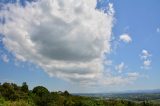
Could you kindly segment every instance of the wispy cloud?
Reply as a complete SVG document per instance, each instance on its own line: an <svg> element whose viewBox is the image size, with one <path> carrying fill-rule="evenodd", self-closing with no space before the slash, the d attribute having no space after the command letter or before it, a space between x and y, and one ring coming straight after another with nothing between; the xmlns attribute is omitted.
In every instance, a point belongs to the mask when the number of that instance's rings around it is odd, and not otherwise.
<svg viewBox="0 0 160 106"><path fill-rule="evenodd" d="M119 40L125 42L125 43L129 43L132 42L132 38L128 35L130 34L122 34L121 36L120 34Z"/></svg>
<svg viewBox="0 0 160 106"><path fill-rule="evenodd" d="M143 59L145 60L152 56L147 50L143 49L140 56L142 60Z"/></svg>
<svg viewBox="0 0 160 106"><path fill-rule="evenodd" d="M143 63L143 67L141 68L148 69L149 69L151 65L151 60L144 60Z"/></svg>
<svg viewBox="0 0 160 106"><path fill-rule="evenodd" d="M156 29L157 33L160 33L160 28L158 28Z"/></svg>
<svg viewBox="0 0 160 106"><path fill-rule="evenodd" d="M148 50L143 49L140 56L141 60L143 60L143 66L140 67L144 69L149 69L151 65L151 61L150 57L153 55L147 51Z"/></svg>
<svg viewBox="0 0 160 106"><path fill-rule="evenodd" d="M1 55L1 60L2 58L3 62L8 63L9 61L9 59L7 55L6 54L2 54L4 55Z"/></svg>
<svg viewBox="0 0 160 106"><path fill-rule="evenodd" d="M137 78L139 75L139 73L135 72L131 72L133 73L127 73L129 77L133 77Z"/></svg>
<svg viewBox="0 0 160 106"><path fill-rule="evenodd" d="M123 63L125 62L121 62L121 63L115 66L115 68L119 73L123 73L121 72L126 68L128 67Z"/></svg>

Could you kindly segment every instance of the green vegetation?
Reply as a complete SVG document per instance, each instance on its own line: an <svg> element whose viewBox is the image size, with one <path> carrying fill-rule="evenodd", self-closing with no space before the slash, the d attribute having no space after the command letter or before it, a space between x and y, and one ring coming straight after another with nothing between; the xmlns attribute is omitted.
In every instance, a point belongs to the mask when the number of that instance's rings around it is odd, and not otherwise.
<svg viewBox="0 0 160 106"><path fill-rule="evenodd" d="M122 99L106 99L108 100L103 99L90 97L78 96L71 95L68 91L60 92L62 91L56 92L52 92L48 91L48 89L42 86L38 86L34 88L30 91L28 88L27 82L26 84L25 82L21 85L23 86L17 86L16 84L12 83L4 83L1 85L0 83L0 106L160 106L159 102L158 102L154 100L150 101L146 100L142 101L133 101Z"/></svg>

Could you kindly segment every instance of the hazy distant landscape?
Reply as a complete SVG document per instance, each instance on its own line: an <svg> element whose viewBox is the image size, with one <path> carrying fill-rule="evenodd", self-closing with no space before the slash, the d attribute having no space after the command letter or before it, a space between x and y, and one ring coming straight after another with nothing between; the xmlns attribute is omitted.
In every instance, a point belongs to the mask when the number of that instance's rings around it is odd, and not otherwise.
<svg viewBox="0 0 160 106"><path fill-rule="evenodd" d="M153 101L157 103L159 103L160 101L160 94L159 90L148 90L146 91L132 91L132 93L128 92L118 93L90 93L86 94L88 93L84 94L86 93L82 94L72 94L74 95L78 95L87 97L91 97L97 99L102 99L107 100L111 99L116 100L126 100L138 102L148 101L153 102Z"/></svg>

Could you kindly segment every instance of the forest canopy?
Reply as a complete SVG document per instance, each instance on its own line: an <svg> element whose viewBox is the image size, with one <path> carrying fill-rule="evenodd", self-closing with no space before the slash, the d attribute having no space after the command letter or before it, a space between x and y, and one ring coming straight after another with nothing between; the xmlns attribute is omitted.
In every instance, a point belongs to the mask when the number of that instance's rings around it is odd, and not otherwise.
<svg viewBox="0 0 160 106"><path fill-rule="evenodd" d="M6 83L0 84L0 106L159 106L159 104L152 103L147 101L140 102L136 102L132 101L119 99L119 100L114 99L110 99L104 100L106 99L96 98L96 99L92 97L77 96L70 94L67 90L63 92L61 91L55 92L51 92L45 87L41 86L37 86L32 89L34 90L29 90L29 88L26 82L22 83L21 87L14 83L10 83L4 82Z"/></svg>

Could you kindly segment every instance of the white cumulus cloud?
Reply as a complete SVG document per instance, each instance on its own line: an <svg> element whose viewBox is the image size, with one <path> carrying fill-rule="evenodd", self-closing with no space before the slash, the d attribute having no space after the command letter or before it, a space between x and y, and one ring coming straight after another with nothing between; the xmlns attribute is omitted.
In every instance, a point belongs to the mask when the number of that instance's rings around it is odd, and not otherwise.
<svg viewBox="0 0 160 106"><path fill-rule="evenodd" d="M6 54L2 54L4 55L1 55L1 60L2 58L3 62L8 63L9 61L9 59L7 55Z"/></svg>
<svg viewBox="0 0 160 106"><path fill-rule="evenodd" d="M132 38L127 34L122 34L121 36L120 34L119 40L125 42L125 43L129 43L132 42Z"/></svg>
<svg viewBox="0 0 160 106"><path fill-rule="evenodd" d="M115 66L115 68L119 73L123 73L121 72L126 68L126 64L125 66L124 62L119 63L121 64Z"/></svg>
<svg viewBox="0 0 160 106"><path fill-rule="evenodd" d="M143 64L142 68L145 69L149 69L151 65L151 61L150 57L153 55L146 50L144 48L141 53L140 58L143 60Z"/></svg>
<svg viewBox="0 0 160 106"><path fill-rule="evenodd" d="M150 57L151 56L152 56L147 50L143 49L141 55L141 59L146 59Z"/></svg>
<svg viewBox="0 0 160 106"><path fill-rule="evenodd" d="M0 16L4 16L6 20L5 24L0 26L0 31L4 34L3 43L8 51L12 53L16 58L18 60L23 62L28 61L39 66L47 73L51 76L54 76L68 81L81 83L86 84L90 83L91 84L100 82L104 82L108 84L114 83L117 79L122 82L127 80L127 78L118 77L114 78L110 77L106 78L103 65L103 60L104 53L110 53L110 42L113 24L114 16L114 12L113 5L109 4L107 13L105 13L95 9L96 5L96 0L56 0L52 3L49 4L50 0L42 0L32 3L28 3L25 7L15 4L8 4L4 6L8 9L0 12ZM109 80L109 78L112 79L114 80Z"/></svg>

